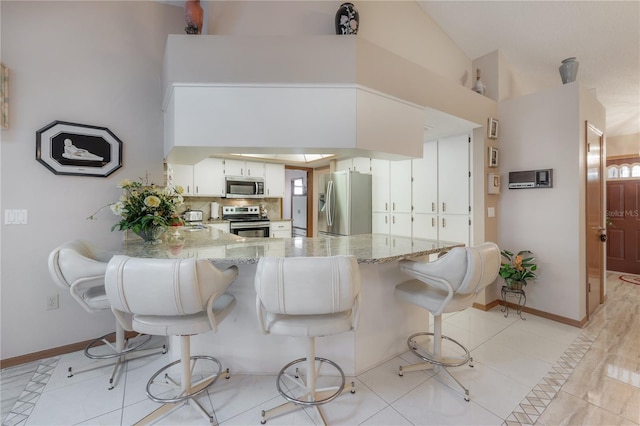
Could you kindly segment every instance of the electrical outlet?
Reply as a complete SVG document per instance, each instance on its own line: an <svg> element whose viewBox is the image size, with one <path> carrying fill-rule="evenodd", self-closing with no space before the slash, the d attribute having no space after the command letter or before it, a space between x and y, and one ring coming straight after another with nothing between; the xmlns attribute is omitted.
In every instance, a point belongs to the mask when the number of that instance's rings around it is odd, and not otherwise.
<svg viewBox="0 0 640 426"><path fill-rule="evenodd" d="M53 295L47 296L47 310L58 309L59 307L59 301L58 294Z"/></svg>

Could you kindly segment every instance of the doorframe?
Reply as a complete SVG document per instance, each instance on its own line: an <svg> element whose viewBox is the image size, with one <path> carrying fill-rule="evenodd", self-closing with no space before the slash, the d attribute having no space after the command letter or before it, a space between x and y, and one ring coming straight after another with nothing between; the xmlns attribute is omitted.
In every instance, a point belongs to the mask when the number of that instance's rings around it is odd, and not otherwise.
<svg viewBox="0 0 640 426"><path fill-rule="evenodd" d="M599 139L600 145L599 171L600 177L600 215L599 226L604 227L606 232L606 225L605 221L606 213L606 163L604 147L604 133L588 121L585 121L585 155L584 159L585 163L585 209L587 208L586 198L587 196L588 168L588 154L589 132L593 132ZM585 210L585 258L586 278L585 285L586 300L585 298L587 319L591 317L589 302L589 266L586 258L588 251L588 241L590 233L589 225L586 219L587 214ZM602 266L599 280L600 282L598 299L600 304L604 303L605 299L605 294L604 290L606 273L606 249L603 242L602 246L600 260Z"/></svg>
<svg viewBox="0 0 640 426"><path fill-rule="evenodd" d="M313 211L314 179L314 169L307 167L291 165L285 165L285 170L296 170L303 171L307 173L306 181L307 187L307 237L312 236L314 231L313 215L314 209ZM293 194L288 194L290 198Z"/></svg>

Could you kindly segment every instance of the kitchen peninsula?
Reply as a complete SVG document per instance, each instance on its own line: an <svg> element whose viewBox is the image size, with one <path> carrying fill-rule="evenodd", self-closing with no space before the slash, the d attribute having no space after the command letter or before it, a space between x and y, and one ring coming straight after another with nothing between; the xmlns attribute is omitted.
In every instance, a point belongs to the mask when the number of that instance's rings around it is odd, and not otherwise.
<svg viewBox="0 0 640 426"><path fill-rule="evenodd" d="M344 237L244 238L209 227L200 231L181 231L175 235L168 231L160 244L148 245L139 240L126 240L119 253L134 257L179 258L197 257L211 259L220 269L236 263L239 267L239 276L229 289L238 303L216 333L209 333L191 337L192 353L216 355L233 373L274 374L286 363L303 355L306 349L303 340L282 336L263 336L258 329L255 305L254 277L258 258L268 256L286 257L352 255L358 259L362 280L362 295L358 327L355 331L320 339L317 346L318 356L329 358L341 365L347 375L358 374L405 351L407 337L413 333L425 330L428 325L428 316L425 311L396 300L394 296L395 285L408 278L397 269L398 259L426 256L439 253L461 244L450 242L400 237L378 234L369 234ZM180 355L172 352L172 356L177 359Z"/></svg>

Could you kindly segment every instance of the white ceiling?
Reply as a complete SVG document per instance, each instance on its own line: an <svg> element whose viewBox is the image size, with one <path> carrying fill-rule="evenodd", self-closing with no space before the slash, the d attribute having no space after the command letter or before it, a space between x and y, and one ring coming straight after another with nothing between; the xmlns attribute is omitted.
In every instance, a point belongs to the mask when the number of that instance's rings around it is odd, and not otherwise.
<svg viewBox="0 0 640 426"><path fill-rule="evenodd" d="M586 88L595 89L596 96L606 109L607 123L606 133L609 137L640 133L640 2L636 0L624 1L417 1L422 9L433 18L470 59L475 59L499 49L517 73L541 89L556 86L561 83L558 67L563 59L575 56L580 63L578 79Z"/></svg>

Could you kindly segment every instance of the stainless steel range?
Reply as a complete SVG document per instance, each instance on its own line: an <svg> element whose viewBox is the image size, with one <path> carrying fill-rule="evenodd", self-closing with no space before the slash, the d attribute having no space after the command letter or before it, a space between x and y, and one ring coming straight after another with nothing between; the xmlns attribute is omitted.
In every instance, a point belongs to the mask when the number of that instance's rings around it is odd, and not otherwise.
<svg viewBox="0 0 640 426"><path fill-rule="evenodd" d="M269 228L270 224L269 220L261 217L260 206L222 206L222 219L230 221L230 232L242 237L269 237Z"/></svg>

